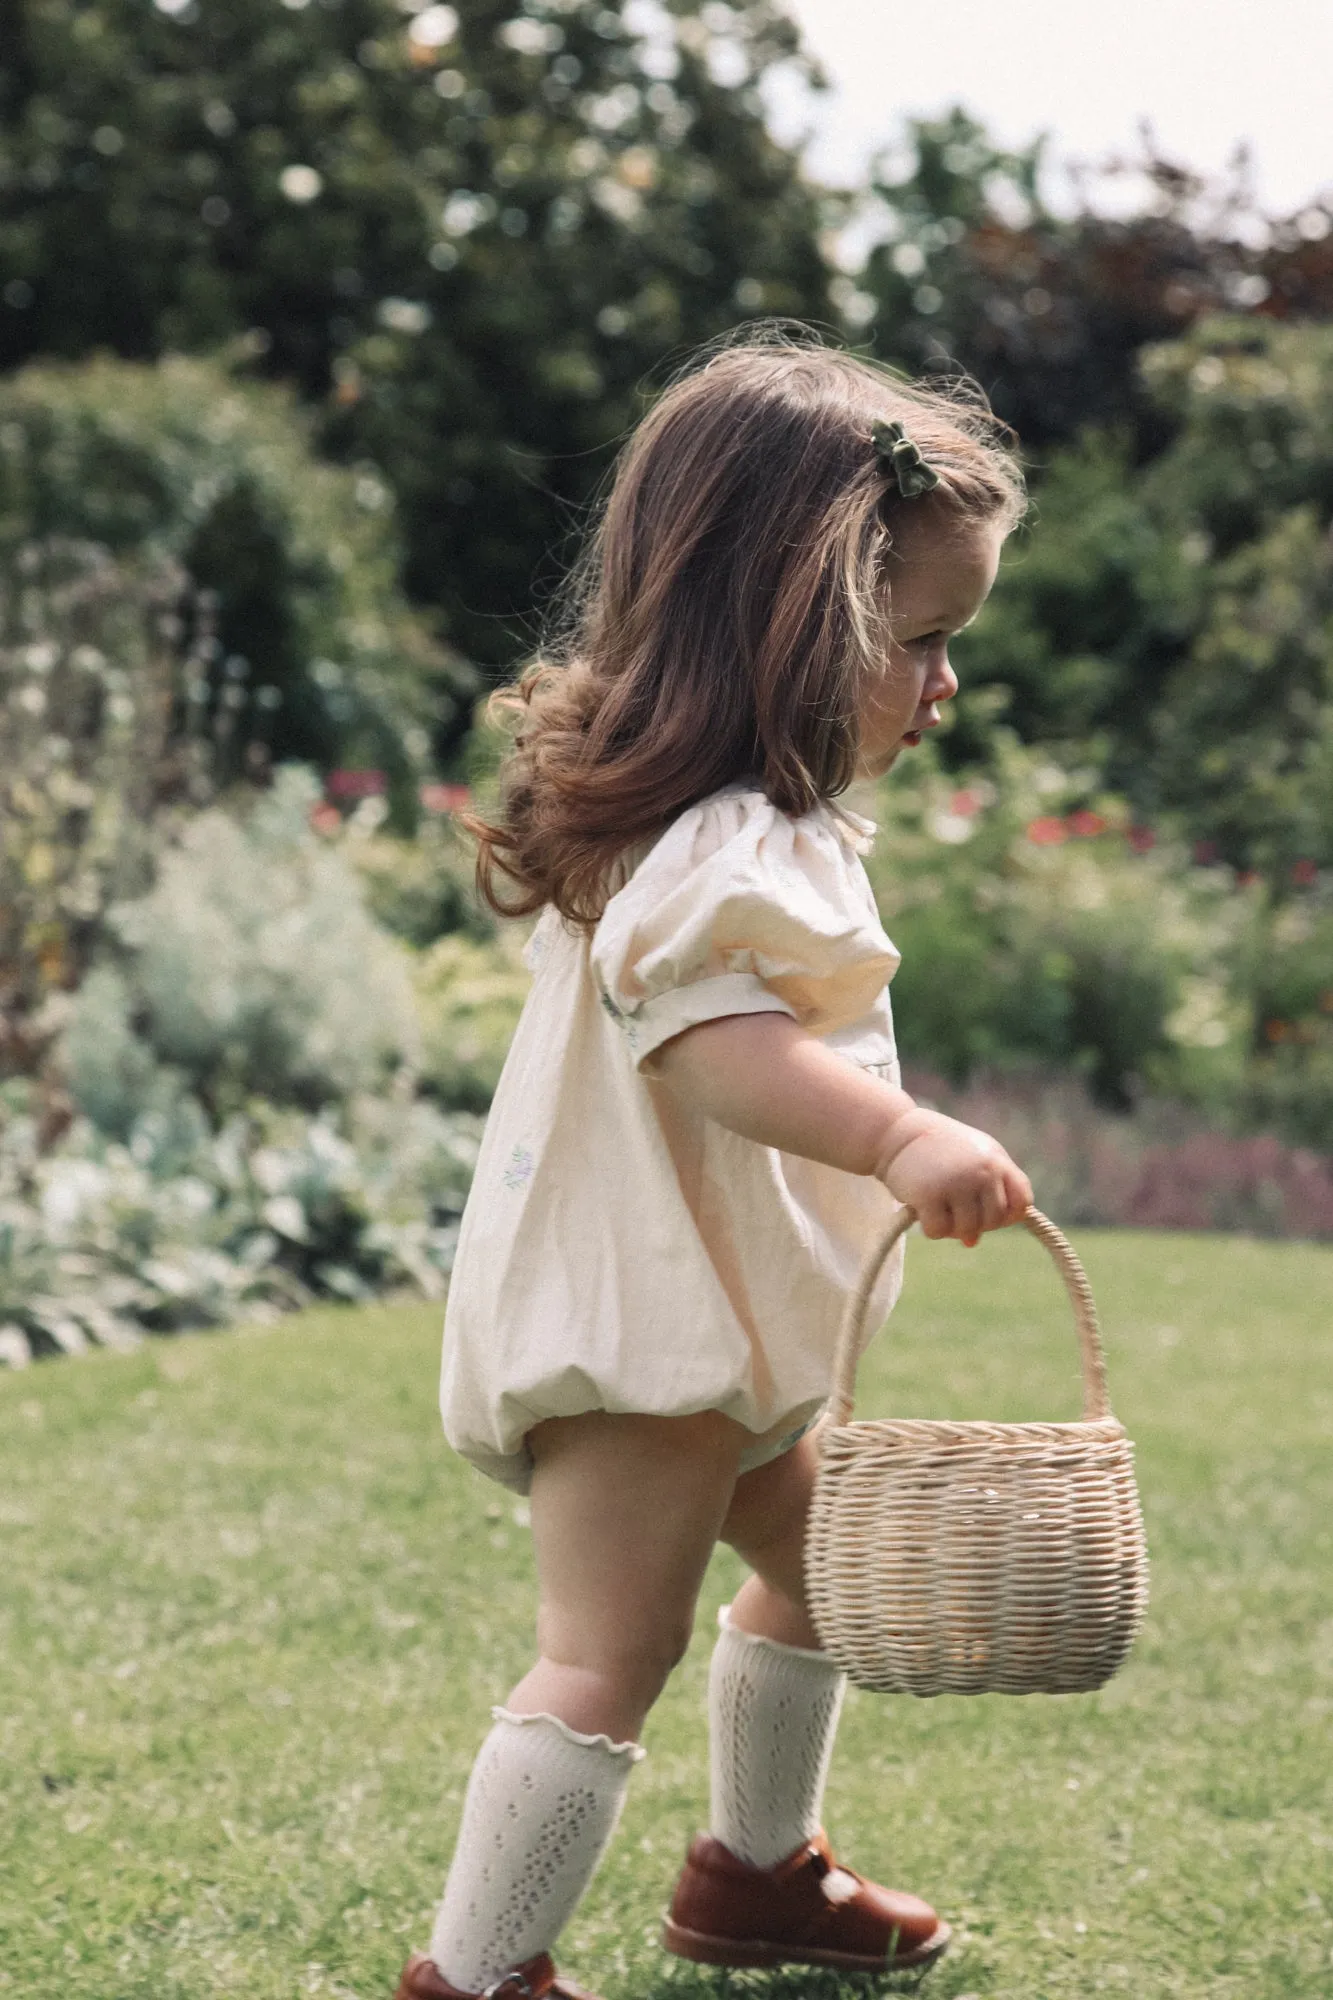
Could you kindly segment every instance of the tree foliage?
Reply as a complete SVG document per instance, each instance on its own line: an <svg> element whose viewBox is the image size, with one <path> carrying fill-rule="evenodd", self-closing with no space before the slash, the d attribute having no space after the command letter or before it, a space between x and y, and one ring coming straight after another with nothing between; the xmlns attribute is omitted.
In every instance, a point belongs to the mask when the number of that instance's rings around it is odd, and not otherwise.
<svg viewBox="0 0 1333 2000"><path fill-rule="evenodd" d="M586 0L470 0L458 10L380 0L174 0L155 9L138 0L0 0L0 37L8 50L0 101L0 263L10 275L0 310L0 365L103 348L138 359L249 335L259 364L319 404L323 442L347 460L373 459L398 494L411 592L444 612L444 634L478 661L507 665L523 637L535 570L603 469L607 446L637 412L636 390L646 369L752 313L829 316L819 197L765 127L758 86L777 66L801 63L795 30L771 0L729 6Z"/></svg>
<svg viewBox="0 0 1333 2000"><path fill-rule="evenodd" d="M1145 346L1181 336L1206 316L1239 310L1278 320L1333 318L1333 206L1314 202L1290 219L1272 222L1256 209L1240 159L1231 179L1215 185L1161 156L1149 142L1140 160L1113 164L1096 184L1085 179L1072 214L1056 213L1046 197L1043 142L1016 153L997 148L977 121L958 109L941 119L910 121L905 161L881 160L871 190L886 231L861 274L859 314L877 351L911 369L961 365L981 380L996 407L1038 459L1088 426L1116 425L1133 433L1137 455L1148 456L1165 441L1161 408L1142 385L1137 362ZM1108 213L1103 196L1132 173L1139 198L1129 215Z"/></svg>
<svg viewBox="0 0 1333 2000"><path fill-rule="evenodd" d="M1128 795L1145 822L1174 813L1205 854L1242 870L1260 869L1283 894L1304 870L1333 863L1333 329L1248 318L1204 322L1188 337L1147 351L1142 380L1172 440L1148 465L1137 468L1126 437L1093 433L1053 458L1038 493L1035 526L1011 555L1000 587L968 645L965 679L974 688L1004 687L1006 716L1026 739L1058 743L1095 764L1101 781ZM983 753L994 700L964 703L950 753L961 763Z"/></svg>

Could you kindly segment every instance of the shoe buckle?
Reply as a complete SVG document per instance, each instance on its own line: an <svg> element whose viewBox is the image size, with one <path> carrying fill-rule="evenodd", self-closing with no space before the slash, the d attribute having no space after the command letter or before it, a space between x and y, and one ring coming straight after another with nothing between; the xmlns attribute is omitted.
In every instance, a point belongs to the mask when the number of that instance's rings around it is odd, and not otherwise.
<svg viewBox="0 0 1333 2000"><path fill-rule="evenodd" d="M524 2000L536 2000L535 1990L524 1973L518 1970L512 1970L486 1987L478 2000L498 2000L510 1988Z"/></svg>

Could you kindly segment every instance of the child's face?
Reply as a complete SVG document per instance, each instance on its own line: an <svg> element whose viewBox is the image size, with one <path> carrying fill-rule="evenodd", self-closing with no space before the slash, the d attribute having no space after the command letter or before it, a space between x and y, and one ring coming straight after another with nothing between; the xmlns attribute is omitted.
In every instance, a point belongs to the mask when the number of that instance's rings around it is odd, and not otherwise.
<svg viewBox="0 0 1333 2000"><path fill-rule="evenodd" d="M884 775L904 749L919 743L922 732L939 724L938 704L957 693L958 682L948 658L948 640L974 619L994 583L1005 533L1001 524L983 522L944 528L928 518L897 531L889 571L891 641L886 659L864 690L860 715L861 752L858 775L864 778Z"/></svg>

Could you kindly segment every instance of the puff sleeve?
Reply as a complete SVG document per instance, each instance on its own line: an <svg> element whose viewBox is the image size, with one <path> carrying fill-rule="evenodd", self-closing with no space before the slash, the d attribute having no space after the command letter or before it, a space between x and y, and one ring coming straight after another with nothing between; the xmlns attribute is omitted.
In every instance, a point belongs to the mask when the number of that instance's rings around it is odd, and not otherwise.
<svg viewBox="0 0 1333 2000"><path fill-rule="evenodd" d="M829 1034L860 1019L873 1007L899 964L899 954L883 931L850 825L824 806L796 819L775 809L762 793L747 791L718 794L687 810L664 834L608 903L591 942L590 963L603 1005L625 1034L636 1065L643 1069L667 1040L706 1020L742 1013L781 1011L813 1034Z"/></svg>

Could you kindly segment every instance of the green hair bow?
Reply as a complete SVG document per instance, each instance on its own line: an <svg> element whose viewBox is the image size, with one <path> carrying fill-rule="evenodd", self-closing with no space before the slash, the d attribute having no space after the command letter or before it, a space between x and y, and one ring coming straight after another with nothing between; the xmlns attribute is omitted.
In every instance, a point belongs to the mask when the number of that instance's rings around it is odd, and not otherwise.
<svg viewBox="0 0 1333 2000"><path fill-rule="evenodd" d="M905 499L914 498L937 487L940 483L940 474L925 461L919 448L906 434L903 425L897 420L876 420L872 427L872 440L882 468L896 480L899 493Z"/></svg>

